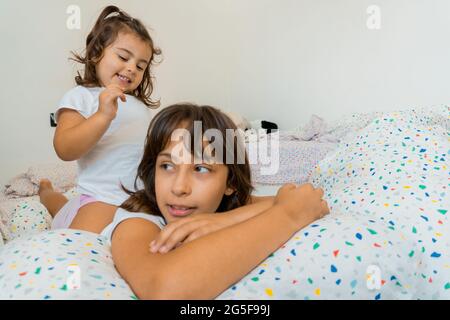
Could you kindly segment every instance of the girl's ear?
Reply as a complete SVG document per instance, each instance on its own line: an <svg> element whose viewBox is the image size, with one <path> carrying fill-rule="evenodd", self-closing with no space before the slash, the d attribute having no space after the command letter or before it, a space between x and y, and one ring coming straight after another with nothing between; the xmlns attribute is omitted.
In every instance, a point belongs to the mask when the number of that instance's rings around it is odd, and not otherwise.
<svg viewBox="0 0 450 320"><path fill-rule="evenodd" d="M229 196L233 194L235 191L235 189L229 187L229 189L228 187L225 191L225 195Z"/></svg>

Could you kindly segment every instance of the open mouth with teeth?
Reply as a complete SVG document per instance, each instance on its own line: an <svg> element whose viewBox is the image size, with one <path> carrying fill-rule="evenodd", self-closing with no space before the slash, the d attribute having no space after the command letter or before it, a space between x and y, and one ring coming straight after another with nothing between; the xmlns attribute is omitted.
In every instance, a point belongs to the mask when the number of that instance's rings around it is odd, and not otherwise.
<svg viewBox="0 0 450 320"><path fill-rule="evenodd" d="M181 206L173 205L167 205L169 213L174 216L179 217L186 216L192 213L196 208L194 207Z"/></svg>
<svg viewBox="0 0 450 320"><path fill-rule="evenodd" d="M127 83L128 83L128 84L132 82L131 79L127 77L120 74L117 74L118 79L122 82Z"/></svg>

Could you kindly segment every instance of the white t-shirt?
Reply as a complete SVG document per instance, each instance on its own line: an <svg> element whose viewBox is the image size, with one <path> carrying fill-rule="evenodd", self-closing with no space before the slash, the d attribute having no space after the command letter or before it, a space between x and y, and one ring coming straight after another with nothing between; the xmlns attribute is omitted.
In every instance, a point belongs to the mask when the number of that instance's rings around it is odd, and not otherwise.
<svg viewBox="0 0 450 320"><path fill-rule="evenodd" d="M144 145L149 124L156 111L149 108L135 97L130 95L126 95L126 102L118 101L118 109L116 117L98 143L86 154L77 160L78 166L78 174L77 191L81 194L89 195L100 201L115 205L119 205L129 197L120 187L120 182L129 190L135 191L134 184L138 166L142 158ZM73 109L79 112L83 117L88 118L98 110L99 102L99 94L105 89L99 87L89 88L81 86L77 86L65 94L59 103L55 115L56 122L58 121L59 111L63 108ZM138 189L143 185L138 180Z"/></svg>
<svg viewBox="0 0 450 320"><path fill-rule="evenodd" d="M113 221L102 230L101 235L105 236L110 244L112 240L112 236L116 228L119 224L125 220L133 218L141 218L149 221L153 223L161 229L165 228L166 222L162 217L150 214L144 213L140 213L130 212L121 208L117 208Z"/></svg>

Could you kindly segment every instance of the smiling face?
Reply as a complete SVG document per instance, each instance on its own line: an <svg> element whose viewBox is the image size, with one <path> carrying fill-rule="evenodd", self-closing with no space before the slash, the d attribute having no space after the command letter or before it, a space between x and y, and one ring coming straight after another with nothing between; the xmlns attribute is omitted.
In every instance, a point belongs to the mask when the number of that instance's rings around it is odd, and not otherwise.
<svg viewBox="0 0 450 320"><path fill-rule="evenodd" d="M116 39L112 44L105 48L101 59L96 66L96 74L101 86L105 87L111 84L117 84L123 88L128 93L134 91L140 84L143 78L145 69L147 68L152 54L150 45L131 32L119 32Z"/></svg>
<svg viewBox="0 0 450 320"><path fill-rule="evenodd" d="M159 153L155 167L155 188L157 204L162 214L168 223L193 214L200 213L212 213L216 211L220 204L224 195L230 195L235 191L231 188L227 187L228 167L223 164L209 164L205 163L199 164L190 163L176 164L181 161L173 161L171 152L180 142L171 142L164 150Z"/></svg>

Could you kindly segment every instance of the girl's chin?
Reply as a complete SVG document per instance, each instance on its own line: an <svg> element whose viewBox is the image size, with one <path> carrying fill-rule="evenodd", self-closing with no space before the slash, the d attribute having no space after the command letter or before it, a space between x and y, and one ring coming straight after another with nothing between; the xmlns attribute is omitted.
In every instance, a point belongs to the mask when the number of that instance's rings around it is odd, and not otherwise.
<svg viewBox="0 0 450 320"><path fill-rule="evenodd" d="M133 88L130 83L126 83L117 79L117 77L110 82L119 85L120 87L125 89L124 92L125 93L127 94L134 91L137 88Z"/></svg>
<svg viewBox="0 0 450 320"><path fill-rule="evenodd" d="M167 215L164 215L164 218L167 224L177 221L181 219L183 219L183 217L176 217L169 214L165 214Z"/></svg>

